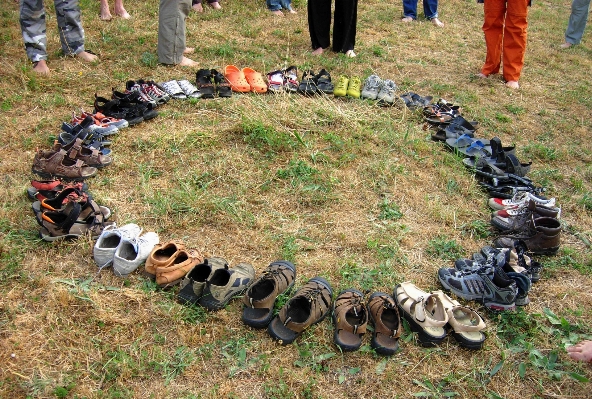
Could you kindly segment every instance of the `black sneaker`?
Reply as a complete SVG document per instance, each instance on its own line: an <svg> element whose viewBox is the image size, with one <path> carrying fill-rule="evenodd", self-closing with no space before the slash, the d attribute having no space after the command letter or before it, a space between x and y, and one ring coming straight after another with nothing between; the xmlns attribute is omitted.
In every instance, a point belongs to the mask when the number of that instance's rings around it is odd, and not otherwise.
<svg viewBox="0 0 592 399"><path fill-rule="evenodd" d="M199 69L196 74L196 84L198 89L201 94L201 99L210 99L214 98L214 90L215 90L213 82L212 71L208 69Z"/></svg>

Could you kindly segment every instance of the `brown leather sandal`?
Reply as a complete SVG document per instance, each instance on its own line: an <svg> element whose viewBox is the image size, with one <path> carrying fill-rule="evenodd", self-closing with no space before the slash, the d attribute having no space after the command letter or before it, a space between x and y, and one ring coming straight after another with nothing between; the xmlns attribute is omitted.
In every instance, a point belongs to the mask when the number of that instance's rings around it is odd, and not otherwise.
<svg viewBox="0 0 592 399"><path fill-rule="evenodd" d="M101 168L110 165L112 162L112 158L102 154L99 150L92 148L83 145L83 141L79 138L65 146L55 140L53 151L59 151L62 149L67 151L68 157L73 160L82 160L87 165L92 167Z"/></svg>
<svg viewBox="0 0 592 399"><path fill-rule="evenodd" d="M335 325L334 342L344 351L354 351L360 348L362 342L362 338L366 331L368 320L368 311L364 302L364 294L358 290L352 289L347 289L339 294L334 303L333 312L333 320Z"/></svg>
<svg viewBox="0 0 592 399"><path fill-rule="evenodd" d="M89 235L94 239L98 238L106 224L100 209L94 202L91 205L93 212L89 213L87 217L80 221L78 220L82 210L82 206L78 203L72 203L72 207L68 213L62 212L47 211L42 214L42 227L39 232L42 239L50 242L62 239L78 238L84 235Z"/></svg>
<svg viewBox="0 0 592 399"><path fill-rule="evenodd" d="M57 177L72 180L82 180L95 175L97 172L97 168L88 166L81 160L74 160L68 157L66 151L62 149L58 151L51 150L49 151L40 150L36 153L32 168L33 172L45 178Z"/></svg>
<svg viewBox="0 0 592 399"><path fill-rule="evenodd" d="M273 318L273 311L275 302L278 296L289 290L293 286L296 276L296 266L289 261L279 260L271 263L259 278L254 281L243 297L243 302L245 306L243 310L242 317L243 322L248 325L255 328L266 328Z"/></svg>
<svg viewBox="0 0 592 399"><path fill-rule="evenodd" d="M368 307L371 321L374 326L374 330L371 341L371 345L378 354L389 356L395 354L399 347L398 341L402 331L400 316L394 300L390 295L380 292L376 292L371 295L368 301Z"/></svg>

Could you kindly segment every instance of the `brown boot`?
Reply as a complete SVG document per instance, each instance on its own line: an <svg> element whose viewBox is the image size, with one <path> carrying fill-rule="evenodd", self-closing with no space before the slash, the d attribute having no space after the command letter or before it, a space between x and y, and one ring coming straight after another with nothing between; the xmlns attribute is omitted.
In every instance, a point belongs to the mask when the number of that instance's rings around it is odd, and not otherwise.
<svg viewBox="0 0 592 399"><path fill-rule="evenodd" d="M549 217L541 217L539 218L531 218L523 225L521 230L512 232L511 234L497 238L494 242L494 247L503 248L513 248L516 241L519 240L523 241L529 251L535 254L550 255L555 254L559 248L560 242L561 224L557 219Z"/></svg>

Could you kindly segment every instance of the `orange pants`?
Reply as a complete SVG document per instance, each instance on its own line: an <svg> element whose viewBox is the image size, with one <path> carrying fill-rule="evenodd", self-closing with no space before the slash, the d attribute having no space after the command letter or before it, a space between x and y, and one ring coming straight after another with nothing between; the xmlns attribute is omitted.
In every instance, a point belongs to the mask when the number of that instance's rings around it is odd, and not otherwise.
<svg viewBox="0 0 592 399"><path fill-rule="evenodd" d="M484 23L482 28L484 32L487 50L486 61L480 73L487 75L499 73L501 63L503 62L503 76L506 81L518 81L523 67L527 36L527 17L529 0L484 0Z"/></svg>

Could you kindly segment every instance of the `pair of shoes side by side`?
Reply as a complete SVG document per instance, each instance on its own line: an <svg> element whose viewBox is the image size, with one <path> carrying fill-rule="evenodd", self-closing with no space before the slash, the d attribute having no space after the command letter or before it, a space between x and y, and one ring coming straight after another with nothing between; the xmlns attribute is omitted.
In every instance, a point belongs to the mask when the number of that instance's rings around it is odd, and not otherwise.
<svg viewBox="0 0 592 399"><path fill-rule="evenodd" d="M311 96L317 94L323 95L327 94L328 95L333 94L334 89L334 85L332 82L330 73L325 69L322 69L317 75L312 70L308 70L303 73L302 78L298 86L298 92L306 96Z"/></svg>
<svg viewBox="0 0 592 399"><path fill-rule="evenodd" d="M199 89L195 86L187 79L181 80L173 80L165 82L160 83L159 85L171 98L176 99L182 99L201 98L202 94Z"/></svg>
<svg viewBox="0 0 592 399"><path fill-rule="evenodd" d="M361 81L359 77L355 76L351 77L351 78L345 75L341 75L338 80L333 93L335 97L345 97L347 96L355 98L361 98Z"/></svg>
<svg viewBox="0 0 592 399"><path fill-rule="evenodd" d="M267 93L267 85L264 81L260 73L251 68L246 68L240 69L232 64L225 67L224 77L228 80L233 91L241 93L251 92L260 93Z"/></svg>
<svg viewBox="0 0 592 399"><path fill-rule="evenodd" d="M180 283L185 276L195 266L203 261L203 257L199 251L195 249L186 248L185 244L180 241L175 240L171 240L167 242L156 244L146 260L143 274L153 280L161 289L167 289Z"/></svg>
<svg viewBox="0 0 592 399"><path fill-rule="evenodd" d="M201 69L196 72L196 83L202 99L212 99L215 97L228 98L232 96L232 88L230 83L226 77L215 69Z"/></svg>
<svg viewBox="0 0 592 399"><path fill-rule="evenodd" d="M395 98L395 93L398 87L392 80L387 79L383 80L378 75L370 75L365 81L361 93L361 98L365 99L376 100L383 104L393 105Z"/></svg>

